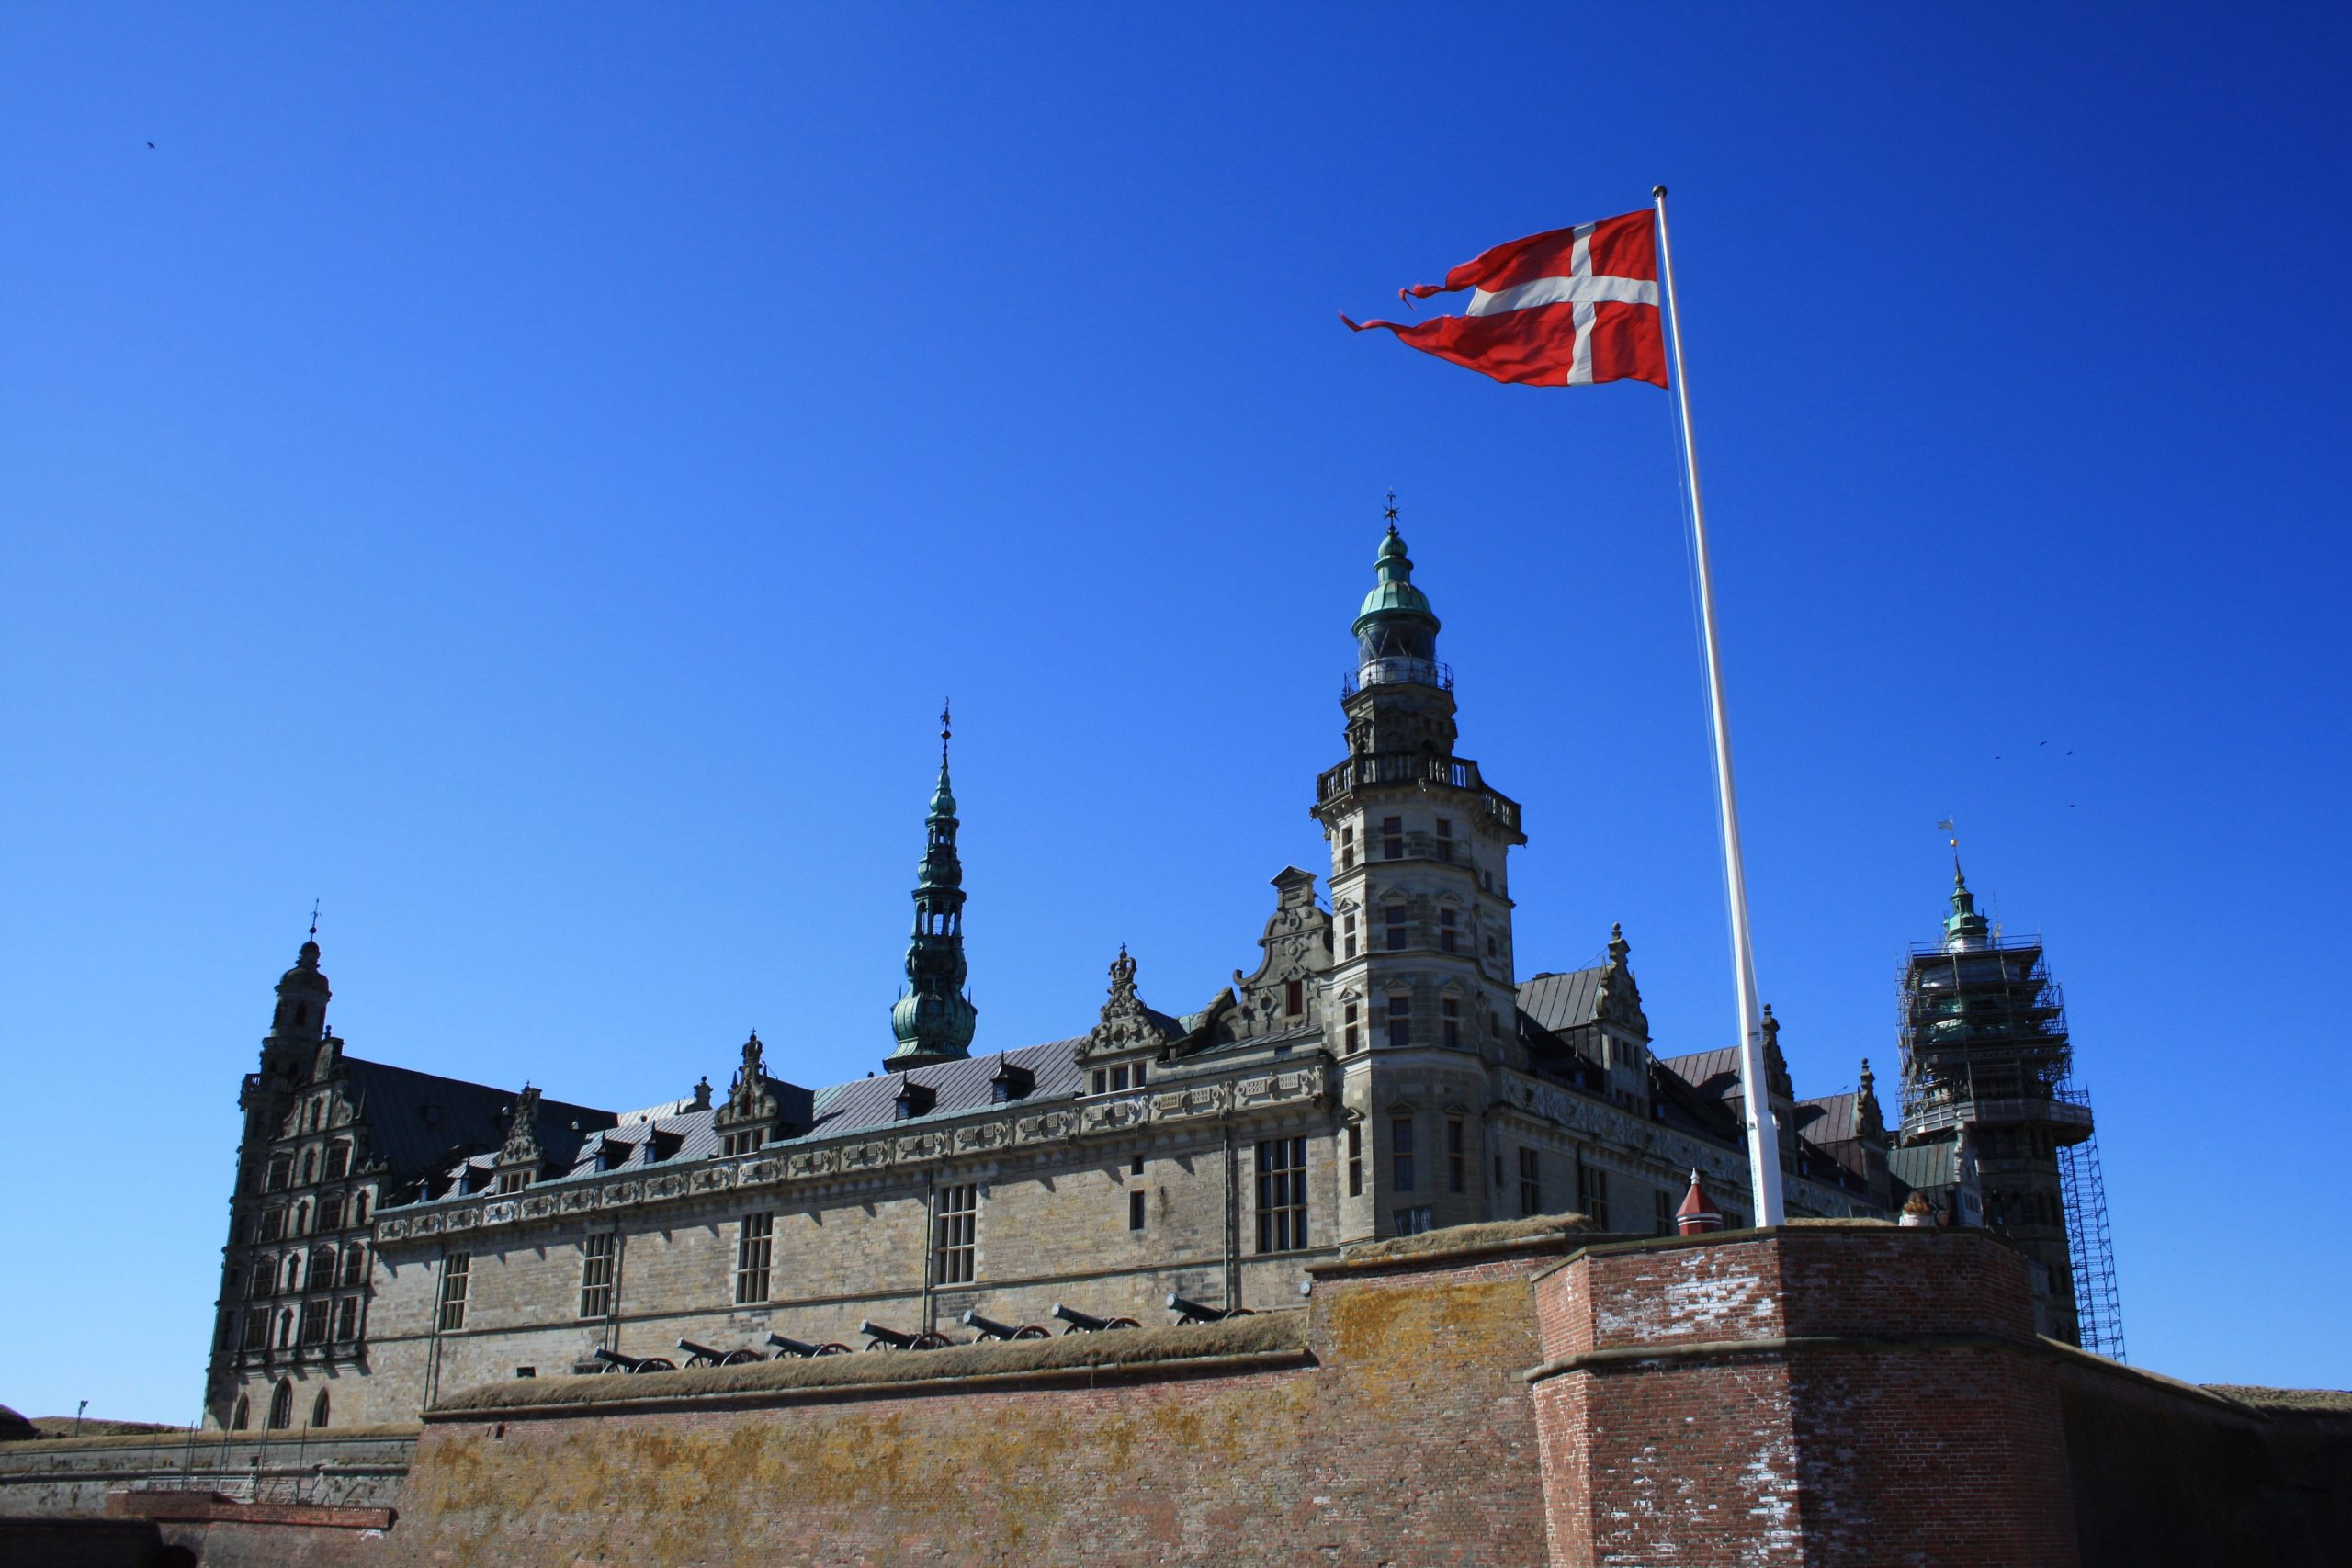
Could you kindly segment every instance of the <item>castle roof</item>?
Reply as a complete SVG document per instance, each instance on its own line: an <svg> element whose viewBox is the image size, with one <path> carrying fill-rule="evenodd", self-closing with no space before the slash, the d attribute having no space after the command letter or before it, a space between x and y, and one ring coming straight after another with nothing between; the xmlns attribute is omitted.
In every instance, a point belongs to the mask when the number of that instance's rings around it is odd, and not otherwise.
<svg viewBox="0 0 2352 1568"><path fill-rule="evenodd" d="M369 1152L388 1164L395 1184L460 1162L476 1149L493 1155L504 1141L508 1113L519 1092L344 1055L349 1096L368 1128ZM537 1136L551 1162L568 1166L585 1138L616 1122L615 1113L589 1107L541 1099Z"/></svg>
<svg viewBox="0 0 2352 1568"><path fill-rule="evenodd" d="M1568 973L1542 973L1520 984L1517 996L1518 1007L1546 1030L1556 1032L1593 1023L1597 1016L1605 966L1595 966Z"/></svg>

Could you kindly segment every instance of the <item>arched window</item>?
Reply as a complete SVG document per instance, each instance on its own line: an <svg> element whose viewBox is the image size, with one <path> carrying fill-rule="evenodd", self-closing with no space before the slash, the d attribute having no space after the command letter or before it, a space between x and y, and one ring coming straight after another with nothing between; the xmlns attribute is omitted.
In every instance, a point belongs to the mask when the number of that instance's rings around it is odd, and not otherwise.
<svg viewBox="0 0 2352 1568"><path fill-rule="evenodd" d="M240 1394L234 1404L231 1420L231 1430L241 1431L248 1428L250 1421L250 1402L247 1396Z"/></svg>
<svg viewBox="0 0 2352 1568"><path fill-rule="evenodd" d="M290 1427L293 1394L291 1381L281 1380L277 1384L273 1394L267 1422L268 1429L285 1429Z"/></svg>
<svg viewBox="0 0 2352 1568"><path fill-rule="evenodd" d="M310 1426L314 1428L323 1428L329 1425L330 1404L329 1392L322 1388L317 1394L311 1408Z"/></svg>

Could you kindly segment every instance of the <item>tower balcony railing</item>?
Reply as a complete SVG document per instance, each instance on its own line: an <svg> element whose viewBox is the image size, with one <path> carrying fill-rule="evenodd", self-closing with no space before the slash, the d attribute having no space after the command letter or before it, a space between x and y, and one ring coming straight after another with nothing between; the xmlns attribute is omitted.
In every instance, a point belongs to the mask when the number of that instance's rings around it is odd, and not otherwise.
<svg viewBox="0 0 2352 1568"><path fill-rule="evenodd" d="M1408 683L1433 686L1449 693L1454 689L1454 674L1450 665L1441 661L1402 657L1387 657L1366 661L1342 678L1342 700L1371 685Z"/></svg>
<svg viewBox="0 0 2352 1568"><path fill-rule="evenodd" d="M1321 806L1353 791L1370 787L1407 785L1444 787L1476 794L1486 813L1513 833L1520 829L1520 805L1484 785L1476 763L1472 760L1404 753L1374 753L1352 758L1317 775L1317 800Z"/></svg>

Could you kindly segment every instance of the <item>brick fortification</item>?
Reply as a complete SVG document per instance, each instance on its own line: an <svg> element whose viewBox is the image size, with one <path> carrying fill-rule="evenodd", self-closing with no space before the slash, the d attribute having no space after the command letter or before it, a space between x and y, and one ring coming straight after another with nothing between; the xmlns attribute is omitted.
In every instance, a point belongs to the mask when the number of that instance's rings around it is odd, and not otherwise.
<svg viewBox="0 0 2352 1568"><path fill-rule="evenodd" d="M718 1564L1448 1564L1538 1568L1609 1564L2170 1565L2333 1563L2352 1527L2352 1400L2199 1389L2119 1366L2033 1334L2029 1258L1982 1232L1821 1224L1670 1239L1597 1237L1555 1221L1459 1229L1375 1244L1316 1267L1303 1304L1216 1324L623 1377L514 1379L453 1392L427 1417L402 1486L385 1466L329 1461L323 1479L301 1478L318 1454L281 1439L259 1467L287 1472L286 1506L240 1508L242 1447L175 1479L172 1456L137 1446L99 1507L103 1442L0 1445L0 1514L52 1516L0 1525L0 1562L144 1563L159 1540L193 1547L201 1563L552 1568Z"/></svg>
<svg viewBox="0 0 2352 1568"><path fill-rule="evenodd" d="M1315 1269L1312 1297L1277 1324L1160 1331L1151 1358L1091 1368L1015 1364L1030 1347L1003 1347L993 1371L929 1378L920 1351L892 1358L910 1382L788 1387L763 1368L486 1387L429 1416L388 1560L418 1564L898 1563L1477 1564L2054 1564L2227 1562L2258 1515L2273 1562L2319 1562L2352 1517L2345 1473L2352 1423L2318 1416L2298 1430L2245 1404L2117 1367L2034 1335L2028 1260L1978 1232L1812 1225L1680 1239L1463 1235L1375 1246ZM2175 1496L2176 1461L2162 1489L2098 1450L2132 1427L2199 1461L2231 1455L2230 1498Z"/></svg>

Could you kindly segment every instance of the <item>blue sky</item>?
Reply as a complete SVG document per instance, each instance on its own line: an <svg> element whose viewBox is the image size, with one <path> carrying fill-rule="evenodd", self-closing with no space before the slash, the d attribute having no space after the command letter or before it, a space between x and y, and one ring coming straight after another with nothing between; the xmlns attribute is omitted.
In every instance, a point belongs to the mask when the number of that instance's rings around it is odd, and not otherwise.
<svg viewBox="0 0 2352 1568"><path fill-rule="evenodd" d="M1156 1005L1192 1010L1250 959L1283 865L1319 866L1311 779L1340 756L1338 688L1391 486L1460 682L1464 750L1527 808L1516 874L1522 967L1577 967L1623 922L1661 1051L1730 1043L1730 986L1669 401L1655 389L1508 389L1336 323L1507 237L1636 208L1670 183L1741 774L1760 971L1803 1093L1894 1077L1894 977L1905 943L1933 934L1949 874L1937 818L1959 817L1972 877L2008 929L2044 933L2097 1107L2132 1359L2198 1381L2346 1383L2343 1115L2346 441L2347 21L2315 9L1532 8L1441 33L1411 8L1133 9L13 6L0 19L0 1061L9 1090L0 1229L8 1404L183 1421L196 1413L236 1134L235 1094L316 896L338 1030L355 1054L628 1108L723 1077L750 1026L802 1082L862 1074L886 1050L943 693L954 693L978 1045L1001 1049L1082 1029L1123 941Z"/></svg>

